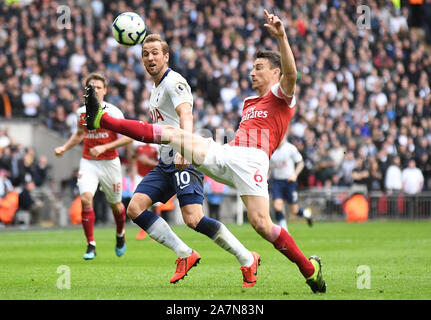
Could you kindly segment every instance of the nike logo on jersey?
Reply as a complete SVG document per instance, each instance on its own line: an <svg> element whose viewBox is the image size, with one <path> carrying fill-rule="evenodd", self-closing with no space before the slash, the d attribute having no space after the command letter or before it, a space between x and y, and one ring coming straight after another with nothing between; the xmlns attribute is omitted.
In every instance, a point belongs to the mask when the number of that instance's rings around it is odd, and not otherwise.
<svg viewBox="0 0 431 320"><path fill-rule="evenodd" d="M181 190L185 188L191 184L187 184L179 187Z"/></svg>

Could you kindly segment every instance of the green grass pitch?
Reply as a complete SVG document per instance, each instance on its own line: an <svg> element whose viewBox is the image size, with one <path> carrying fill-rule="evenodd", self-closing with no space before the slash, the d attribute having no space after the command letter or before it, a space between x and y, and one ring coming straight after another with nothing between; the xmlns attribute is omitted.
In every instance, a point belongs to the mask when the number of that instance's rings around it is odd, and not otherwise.
<svg viewBox="0 0 431 320"><path fill-rule="evenodd" d="M4 229L0 231L0 300L48 299L63 300L87 299L118 300L126 299L155 300L286 300L304 299L331 300L408 300L412 299L431 300L431 221L382 221L356 224L340 222L327 222L317 223L311 228L301 222L289 224L289 230L300 248L307 257L315 253L322 259L324 276L327 286L327 294L313 294L305 282L296 266L273 248L271 244L261 239L248 223L242 226L228 225L229 229L251 250L256 251L261 255L262 263L259 269L257 286L250 288L241 288L242 276L237 260L204 236L184 226L173 226L174 231L190 246L198 251L202 258L201 263L190 271L187 277L174 285L168 282L175 269L175 255L170 250L148 238L139 242L135 237L139 228L132 224L127 225L127 252L119 259L114 252L114 226L95 228L98 256L92 261L85 261L82 257L86 247L82 228L78 226L62 230L10 230ZM64 278L67 274L60 266L66 266L70 272L70 288L59 289L58 284L68 285Z"/></svg>

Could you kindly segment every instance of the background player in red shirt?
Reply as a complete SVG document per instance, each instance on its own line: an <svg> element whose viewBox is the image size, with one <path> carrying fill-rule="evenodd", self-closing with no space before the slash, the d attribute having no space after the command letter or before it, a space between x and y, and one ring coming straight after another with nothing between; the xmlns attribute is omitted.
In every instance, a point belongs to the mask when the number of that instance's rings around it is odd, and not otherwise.
<svg viewBox="0 0 431 320"><path fill-rule="evenodd" d="M326 285L322 275L320 259L315 255L307 259L297 246L290 234L284 229L272 222L270 216L267 177L270 157L285 135L289 123L294 113L295 103L294 95L297 75L295 60L288 41L283 23L278 17L264 10L266 22L265 27L277 39L280 49L280 53L272 51L259 51L250 74L253 88L259 95L245 99L241 122L234 138L229 144L220 145L212 139L206 139L202 137L171 126L152 125L148 123L115 119L103 112L94 99L91 87L87 88L86 106L88 115L87 126L96 128L103 127L126 135L140 141L168 144L190 161L200 170L216 180L234 187L239 191L248 212L248 218L254 229L265 239L273 244L276 249L297 265L313 292L326 292ZM244 277L257 280L258 262L248 270L250 274Z"/></svg>
<svg viewBox="0 0 431 320"><path fill-rule="evenodd" d="M116 224L116 245L115 250L118 257L122 256L126 250L125 237L125 209L122 203L122 182L121 165L116 148L127 144L133 141L133 140L125 136L118 138L118 134L106 129L88 130L85 126L85 107L82 107L77 110L80 119L77 131L73 133L64 145L55 148L55 152L56 156L61 157L67 151L83 141L83 153L81 158L77 184L79 188L82 207L82 223L87 241L87 251L84 255L84 260L92 260L96 255L96 243L94 239L94 230L95 214L93 208L93 198L99 184L106 197L109 204L113 212ZM85 80L85 86L92 84L95 89L98 101L107 113L116 118L124 118L122 112L115 106L103 101L104 97L107 92L107 80L101 75L92 72Z"/></svg>

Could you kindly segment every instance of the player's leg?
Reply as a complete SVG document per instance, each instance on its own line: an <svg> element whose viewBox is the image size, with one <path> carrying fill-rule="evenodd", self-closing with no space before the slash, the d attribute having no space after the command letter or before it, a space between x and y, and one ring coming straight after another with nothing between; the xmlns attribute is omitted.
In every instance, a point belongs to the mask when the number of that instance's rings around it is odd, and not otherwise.
<svg viewBox="0 0 431 320"><path fill-rule="evenodd" d="M273 206L276 220L279 225L286 230L288 230L287 225L287 223L285 215L283 211L284 204L284 200L281 198L273 198Z"/></svg>
<svg viewBox="0 0 431 320"><path fill-rule="evenodd" d="M115 251L117 256L120 257L124 254L126 249L125 232L126 211L125 207L122 202L118 202L114 203L109 203L110 206L113 213L114 218L116 225L116 242Z"/></svg>
<svg viewBox="0 0 431 320"><path fill-rule="evenodd" d="M165 203L175 194L175 190L172 188L171 177L162 171L161 167L157 166L145 176L136 189L128 208L127 213L134 223L135 223L148 233L151 238L171 249L175 252L178 258L176 261L177 265L177 269L174 275L171 279L171 283L175 283L179 280L185 277L190 268L199 263L200 259L199 254L188 246L174 233L165 220L155 213L147 209L154 203L161 202ZM183 267L182 274L178 275L178 269Z"/></svg>
<svg viewBox="0 0 431 320"><path fill-rule="evenodd" d="M316 257L311 257L307 259L297 246L294 240L288 232L279 226L272 223L269 213L269 199L261 196L245 196L247 195L241 197L248 211L248 218L254 229L265 239L273 244L276 249L297 265L300 271L314 292L325 292L326 286L321 274L320 260Z"/></svg>
<svg viewBox="0 0 431 320"><path fill-rule="evenodd" d="M82 158L80 162L77 184L80 194L82 209L82 224L87 243L87 250L83 257L86 260L92 260L96 255L96 243L94 237L94 232L95 214L93 206L93 198L99 183L96 173L97 169L95 166L94 161Z"/></svg>
<svg viewBox="0 0 431 320"><path fill-rule="evenodd" d="M82 217L81 222L87 242L87 250L83 257L86 260L92 260L96 255L96 243L94 239L94 235L95 213L93 207L93 193L89 192L84 192L80 194L82 211Z"/></svg>
<svg viewBox="0 0 431 320"><path fill-rule="evenodd" d="M205 235L215 242L218 245L222 248L235 256L242 267L248 268L253 264L255 259L253 253L246 249L242 243L232 234L224 224L217 220L204 216L202 206L201 204L190 204L181 207L182 216L185 222L188 226L196 231ZM243 283L246 286L255 286L256 280Z"/></svg>
<svg viewBox="0 0 431 320"><path fill-rule="evenodd" d="M293 215L297 215L299 217L304 217L306 220L309 226L311 227L313 223L311 213L311 209L308 208L304 209L298 205L298 193L297 189L298 187L297 182L288 182L287 187L287 201L289 206L289 210Z"/></svg>
<svg viewBox="0 0 431 320"><path fill-rule="evenodd" d="M125 208L121 200L122 198L122 183L121 164L119 158L114 158L116 159L101 161L97 163L98 170L97 172L101 189L104 193L112 211L116 225L116 239L115 252L118 257L120 257L126 252L125 229L125 224L126 216Z"/></svg>
<svg viewBox="0 0 431 320"><path fill-rule="evenodd" d="M200 259L199 254L184 243L172 230L166 221L158 215L146 209L152 205L152 200L147 194L141 193L135 193L133 196L128 208L127 213L134 223L146 231L150 237L159 243L173 250L178 257L176 261L177 266L176 271L170 282L175 283L185 277L190 269L199 263Z"/></svg>
<svg viewBox="0 0 431 320"><path fill-rule="evenodd" d="M305 208L305 209L301 207L296 203L292 204L289 204L289 211L293 214L299 216L297 217L302 217L306 219L307 223L310 227L313 225L312 213L310 208Z"/></svg>
<svg viewBox="0 0 431 320"><path fill-rule="evenodd" d="M95 91L93 86L90 85L85 88L86 124L88 129L104 128L130 137L136 140L150 143L169 144L186 159L194 164L199 165L203 163L210 143L207 139L172 126L163 126L155 124L151 124L141 121L125 119L118 119L110 116L101 108L96 96Z"/></svg>

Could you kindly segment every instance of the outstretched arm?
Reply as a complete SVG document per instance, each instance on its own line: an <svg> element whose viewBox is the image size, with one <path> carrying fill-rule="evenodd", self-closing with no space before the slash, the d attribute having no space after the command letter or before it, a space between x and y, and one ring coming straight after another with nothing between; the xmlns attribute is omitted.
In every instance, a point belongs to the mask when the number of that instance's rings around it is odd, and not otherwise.
<svg viewBox="0 0 431 320"><path fill-rule="evenodd" d="M76 132L72 134L65 144L61 146L55 148L54 152L57 157L62 157L65 152L81 142L84 138L84 131L78 126L78 128Z"/></svg>
<svg viewBox="0 0 431 320"><path fill-rule="evenodd" d="M112 142L101 145L96 146L90 149L90 155L95 158L107 151L113 149L126 145L132 142L134 140L131 138L126 136L122 136L122 137Z"/></svg>
<svg viewBox="0 0 431 320"><path fill-rule="evenodd" d="M268 29L268 30L277 40L279 45L281 58L281 69L282 75L280 79L280 85L285 94L290 96L294 95L297 76L297 72L296 67L294 56L290 47L285 30L283 23L277 15L271 14L266 10L264 10L265 18L267 23L263 25Z"/></svg>

